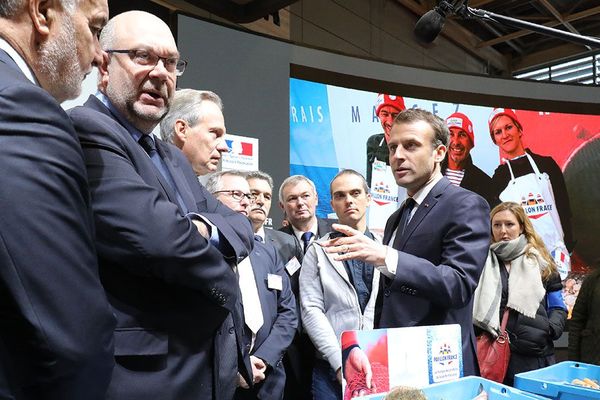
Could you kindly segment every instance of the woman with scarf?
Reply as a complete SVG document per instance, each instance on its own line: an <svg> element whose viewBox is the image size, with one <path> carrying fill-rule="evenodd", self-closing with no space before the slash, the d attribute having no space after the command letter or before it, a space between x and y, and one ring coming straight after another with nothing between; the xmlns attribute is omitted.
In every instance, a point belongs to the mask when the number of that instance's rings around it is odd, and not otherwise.
<svg viewBox="0 0 600 400"><path fill-rule="evenodd" d="M475 292L473 319L477 330L484 330L496 337L500 334L500 320L506 308L510 309L506 328L510 342L511 355L504 384L512 386L515 374L544 367L555 363L553 341L560 337L564 329L567 312L562 296L562 284L555 264L539 235L535 231L529 219L525 214L521 205L511 202L502 202L491 211L492 243L478 286Z"/></svg>

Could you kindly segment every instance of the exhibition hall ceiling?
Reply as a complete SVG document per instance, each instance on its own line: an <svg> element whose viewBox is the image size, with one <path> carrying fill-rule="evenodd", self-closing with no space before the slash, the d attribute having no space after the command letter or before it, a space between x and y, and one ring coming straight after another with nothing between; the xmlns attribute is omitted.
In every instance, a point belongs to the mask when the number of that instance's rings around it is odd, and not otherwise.
<svg viewBox="0 0 600 400"><path fill-rule="evenodd" d="M499 73L509 73L551 63L592 52L600 49L588 47L527 30L510 27L503 23L498 23L476 19L463 19L455 15L449 15L441 34L470 53L485 61ZM596 37L600 36L600 1L596 0L447 0L446 3L456 5L465 4L472 8L485 10L497 14L581 35ZM154 0L153 2L165 5L172 9L194 14L193 9L204 10L235 23L247 23L276 14L280 10L294 3L303 3L301 0ZM404 8L419 18L440 4L441 0L362 0L368 3L370 7L385 7L392 3Z"/></svg>
<svg viewBox="0 0 600 400"><path fill-rule="evenodd" d="M486 22L479 19L463 19L455 17L449 17L442 33L458 44L461 44L471 52L477 52L480 57L491 60L495 57L504 57L515 71L537 65L546 64L599 49L592 49L580 44L575 44L523 29L512 28L503 23ZM472 0L466 2L469 7L479 9L525 21L581 35L596 37L600 36L600 2L595 0ZM439 3L433 0L395 0L420 17ZM458 3L456 0L448 3Z"/></svg>

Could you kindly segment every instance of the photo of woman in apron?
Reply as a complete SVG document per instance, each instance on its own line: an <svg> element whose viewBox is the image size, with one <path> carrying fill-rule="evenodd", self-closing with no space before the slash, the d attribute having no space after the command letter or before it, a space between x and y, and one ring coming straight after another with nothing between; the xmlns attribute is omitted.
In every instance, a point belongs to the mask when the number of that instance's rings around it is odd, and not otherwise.
<svg viewBox="0 0 600 400"><path fill-rule="evenodd" d="M539 155L526 148L523 142L523 127L513 109L495 108L490 115L488 122L492 140L500 149L501 158L506 162L497 167L492 178L492 183L501 201L512 201L521 204L525 212L530 219L536 231L542 238L555 261L564 280L570 269L570 259L569 254L573 251L574 241L572 236L571 211L568 195L562 171L555 161L550 157Z"/></svg>

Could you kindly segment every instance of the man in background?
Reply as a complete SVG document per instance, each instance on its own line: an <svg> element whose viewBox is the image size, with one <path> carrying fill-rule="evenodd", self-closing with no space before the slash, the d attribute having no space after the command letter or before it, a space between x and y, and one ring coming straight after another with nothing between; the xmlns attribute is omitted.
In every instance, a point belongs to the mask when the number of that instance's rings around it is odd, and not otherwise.
<svg viewBox="0 0 600 400"><path fill-rule="evenodd" d="M448 178L453 185L462 187L472 191L480 195L487 201L491 208L500 202L499 201L492 186L491 178L474 164L470 152L475 145L473 125L470 119L464 113L456 112L447 117L445 121L450 131L450 141L448 150L445 158L441 165L441 173Z"/></svg>
<svg viewBox="0 0 600 400"><path fill-rule="evenodd" d="M285 179L279 189L279 204L289 222L287 226L280 228L280 231L291 235L302 250L302 256L312 242L330 231L331 222L316 217L316 207L319 202L315 185L311 180L301 175L294 175ZM312 370L314 362L314 348L307 334L300 329L288 351L286 361L289 366L288 371L292 370L294 374L288 374L285 396L286 399L303 399L312 398L311 390L312 384ZM299 296L299 268L295 269L288 269L293 292L297 300Z"/></svg>
<svg viewBox="0 0 600 400"><path fill-rule="evenodd" d="M83 79L102 58L97 36L109 18L107 0L65 0L59 1L5 0L0 2L0 137L2 178L0 187L1 235L0 259L0 399L41 400L104 399L114 362L112 355L114 319L98 277L92 210L85 167L80 146L71 122L58 103L76 97L80 92Z"/></svg>
<svg viewBox="0 0 600 400"><path fill-rule="evenodd" d="M404 100L401 96L383 94L379 94L376 101L375 108L375 114L378 118L382 126L383 132L369 137L366 144L367 164L366 172L367 178L367 182L372 188L372 176L373 164L377 161L382 162L389 167L389 154L387 145L390 135L390 131L394 120L397 115L406 108Z"/></svg>
<svg viewBox="0 0 600 400"><path fill-rule="evenodd" d="M246 330L246 344L249 349L253 375L254 387L250 388L246 381L240 380L240 386L236 392L235 399L283 399L286 375L282 362L284 355L294 336L297 325L296 305L282 261L274 247L258 239L250 255L238 264L239 283L242 297ZM222 171L211 175L207 183L207 189L228 207L244 216L248 216L248 211L254 200L247 181L245 172L237 171Z"/></svg>
<svg viewBox="0 0 600 400"><path fill-rule="evenodd" d="M77 107L69 112L78 132L86 163L92 197L100 263L100 277L117 316L115 335L115 366L107 398L128 400L157 399L195 400L201 398L232 399L238 380L238 370L249 382L251 373L247 352L243 346L243 324L235 264L249 254L254 242L250 224L247 219L221 204L200 185L194 172L179 149L156 138L151 133L167 112L173 98L177 79L185 70L186 62L181 58L169 27L160 19L146 12L129 11L112 18L103 31L100 41L105 54L100 69L99 92L89 98L83 107Z"/></svg>
<svg viewBox="0 0 600 400"><path fill-rule="evenodd" d="M223 114L223 105L219 96L213 92L188 89L182 89L175 92L174 98L169 111L160 123L162 139L180 148L192 166L195 173L200 177L216 171L221 159L221 153L229 151L224 139L226 129Z"/></svg>
<svg viewBox="0 0 600 400"><path fill-rule="evenodd" d="M255 234L261 237L264 242L269 243L277 249L286 267L288 274L292 275L300 266L299 260L303 258L303 252L298 242L290 235L264 226L268 218L272 203L273 181L272 177L263 171L252 171L247 173L246 178L249 184L250 190L254 197L254 201L249 207L249 218L252 224Z"/></svg>

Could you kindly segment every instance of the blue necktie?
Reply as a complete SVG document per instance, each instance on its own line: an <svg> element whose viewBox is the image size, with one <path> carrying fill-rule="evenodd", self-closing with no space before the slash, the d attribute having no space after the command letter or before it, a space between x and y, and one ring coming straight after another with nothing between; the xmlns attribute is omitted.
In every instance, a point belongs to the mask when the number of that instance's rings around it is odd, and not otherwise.
<svg viewBox="0 0 600 400"><path fill-rule="evenodd" d="M396 235L394 240L393 247L396 248L400 245L400 240L410 220L410 215L416 203L414 199L409 196L405 201L402 212L401 218L396 231Z"/></svg>
<svg viewBox="0 0 600 400"><path fill-rule="evenodd" d="M309 245L311 240L314 235L314 233L309 231L302 234L301 238L303 243L303 249L304 253L305 253Z"/></svg>
<svg viewBox="0 0 600 400"><path fill-rule="evenodd" d="M148 134L143 134L138 141L138 142L148 155L155 166L163 177L167 182L176 196L177 202L185 214L189 211L183 200L173 179L162 159L157 151L155 142L153 138Z"/></svg>

